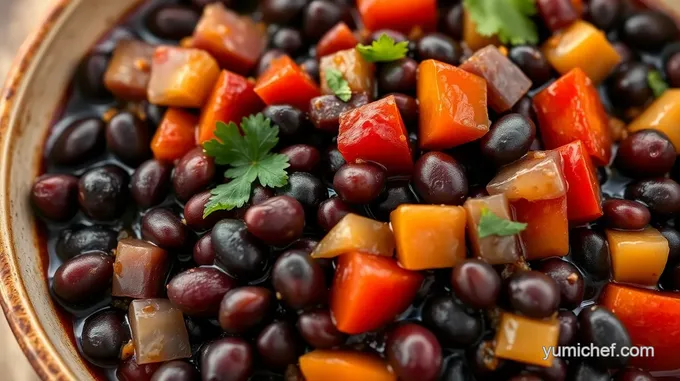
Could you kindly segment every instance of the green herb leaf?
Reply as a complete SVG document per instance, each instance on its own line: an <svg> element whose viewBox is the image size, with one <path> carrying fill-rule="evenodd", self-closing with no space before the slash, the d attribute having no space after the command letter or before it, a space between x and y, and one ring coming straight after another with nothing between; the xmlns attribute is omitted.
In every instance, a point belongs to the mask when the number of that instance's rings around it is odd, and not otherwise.
<svg viewBox="0 0 680 381"><path fill-rule="evenodd" d="M521 223L501 218L490 211L486 208L482 209L478 227L478 232L479 238L484 238L492 235L501 236L508 236L516 234L526 229L527 225L526 223Z"/></svg>
<svg viewBox="0 0 680 381"><path fill-rule="evenodd" d="M463 4L476 24L478 33L485 36L489 36L498 35L499 39L505 44L519 45L520 44L534 44L538 43L538 35L537 28L530 17L536 14L536 9L535 0L464 0Z"/></svg>
<svg viewBox="0 0 680 381"><path fill-rule="evenodd" d="M281 187L287 184L288 180L286 169L289 165L287 156L269 152L275 147L279 140L278 136L279 128L271 125L271 121L261 114L257 114L243 119L240 128L233 122L228 124L221 122L217 123L215 134L216 138L202 144L206 155L214 157L217 164L231 166L225 173L226 178L233 179L228 183L220 185L210 191L212 195L204 210L204 217L218 210L230 210L241 207L247 203L250 197L252 185L256 180L264 187Z"/></svg>
<svg viewBox="0 0 680 381"><path fill-rule="evenodd" d="M656 98L660 97L669 87L669 85L665 81L662 76L660 72L656 70L650 70L647 76L647 81L649 86L652 90Z"/></svg>
<svg viewBox="0 0 680 381"><path fill-rule="evenodd" d="M390 37L386 34L383 33L380 37L369 46L359 44L355 47L365 60L372 62L391 62L406 57L408 50L408 41L405 41L397 43Z"/></svg>
<svg viewBox="0 0 680 381"><path fill-rule="evenodd" d="M325 71L326 83L336 96L344 102L348 102L351 98L352 94L348 81L344 79L342 72L334 68L327 68Z"/></svg>

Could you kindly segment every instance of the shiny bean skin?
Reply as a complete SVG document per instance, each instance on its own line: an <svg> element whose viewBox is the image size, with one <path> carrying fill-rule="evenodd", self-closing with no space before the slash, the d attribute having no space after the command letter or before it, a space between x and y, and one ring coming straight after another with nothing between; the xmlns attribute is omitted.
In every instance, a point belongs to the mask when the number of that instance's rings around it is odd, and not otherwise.
<svg viewBox="0 0 680 381"><path fill-rule="evenodd" d="M130 333L126 322L124 314L113 310L107 310L95 314L87 318L83 326L82 334L80 341L82 351L87 358L96 365L109 365L116 364L119 359L122 347L130 340Z"/></svg>
<svg viewBox="0 0 680 381"><path fill-rule="evenodd" d="M651 222L651 214L648 208L644 205L638 202L634 201L618 199L608 199L603 202L604 217L608 227L616 229L627 230L640 230L646 227Z"/></svg>
<svg viewBox="0 0 680 381"><path fill-rule="evenodd" d="M512 113L504 116L492 124L488 133L481 139L480 144L481 150L483 155L497 166L500 166L508 164L519 159L528 152L533 142L536 135L536 127L531 119L527 118L520 114Z"/></svg>
<svg viewBox="0 0 680 381"><path fill-rule="evenodd" d="M288 171L311 172L315 171L321 159L321 155L318 149L312 146L304 144L296 144L283 149L280 153L287 156L290 164Z"/></svg>
<svg viewBox="0 0 680 381"><path fill-rule="evenodd" d="M325 276L323 270L318 263L311 258L306 252L297 250L286 251L282 256L278 258L272 269L272 281L274 288L286 304L295 309L301 309L322 301L326 297Z"/></svg>
<svg viewBox="0 0 680 381"><path fill-rule="evenodd" d="M141 223L142 237L147 240L165 249L174 249L181 248L187 241L189 233L186 227L177 215L168 209L162 208L157 208L146 213L142 219Z"/></svg>
<svg viewBox="0 0 680 381"><path fill-rule="evenodd" d="M256 279L262 275L266 269L269 257L268 253L255 238L247 230L245 223L238 220L226 219L217 223L211 232L212 240L216 256L216 265L222 268L229 274L239 279L243 278L251 280Z"/></svg>
<svg viewBox="0 0 680 381"><path fill-rule="evenodd" d="M571 230L569 235L571 256L575 263L586 273L595 279L601 280L609 278L610 274L611 263L608 242L605 236L601 232L582 227Z"/></svg>
<svg viewBox="0 0 680 381"><path fill-rule="evenodd" d="M416 163L414 171L413 182L414 187L423 200L430 204L462 205L468 193L468 181L463 166L451 156L440 152L429 152L421 157Z"/></svg>
<svg viewBox="0 0 680 381"><path fill-rule="evenodd" d="M277 194L293 197L301 203L306 210L309 209L315 210L321 202L328 198L328 190L321 180L310 173L302 172L295 172L289 175L289 182L285 187L277 188Z"/></svg>
<svg viewBox="0 0 680 381"><path fill-rule="evenodd" d="M442 362L442 349L434 334L422 326L415 324L405 324L398 327L393 331L389 335L386 346L386 352L387 360L401 380L406 381L433 381L437 380L440 370Z"/></svg>
<svg viewBox="0 0 680 381"><path fill-rule="evenodd" d="M194 366L185 361L175 360L163 364L152 376L151 381L199 381L200 377L198 372Z"/></svg>
<svg viewBox="0 0 680 381"><path fill-rule="evenodd" d="M524 271L515 273L508 279L507 287L508 299L515 310L529 317L536 318L546 318L556 312L560 303L560 291L556 282L550 277L542 273L535 271Z"/></svg>
<svg viewBox="0 0 680 381"><path fill-rule="evenodd" d="M596 305L586 307L578 313L579 329L579 334L583 345L588 345L592 344L597 347L609 347L615 344L617 348L630 347L632 344L630 336L624 325L620 322L614 314L607 309ZM621 354L620 356L606 357L601 357L593 359L596 364L606 369L616 369L625 366L629 359Z"/></svg>
<svg viewBox="0 0 680 381"><path fill-rule="evenodd" d="M119 167L112 165L107 165L96 168L90 170L81 176L78 187L78 199L81 210L90 217L96 220L112 220L117 218L124 213L128 194L128 190L129 178L127 173Z"/></svg>
<svg viewBox="0 0 680 381"><path fill-rule="evenodd" d="M84 253L92 251L98 251L106 253L112 253L112 250L116 248L118 239L118 233L102 226L82 226L62 231L57 241L55 250L59 258L65 261L71 258Z"/></svg>
<svg viewBox="0 0 680 381"><path fill-rule="evenodd" d="M191 36L200 18L200 14L190 7L169 4L169 5L160 6L150 13L146 21L147 26L152 33L159 38L178 41L185 37Z"/></svg>
<svg viewBox="0 0 680 381"><path fill-rule="evenodd" d="M85 118L73 122L62 131L55 142L49 154L49 160L55 164L66 165L73 165L80 164L95 157L103 152L106 146L105 135L106 125L100 118Z"/></svg>
<svg viewBox="0 0 680 381"><path fill-rule="evenodd" d="M244 217L245 222L250 233L265 242L272 245L283 246L290 243L301 236L303 232L305 224L305 213L302 205L294 198L287 196L278 196L269 199L258 205L249 208Z"/></svg>
<svg viewBox="0 0 680 381"><path fill-rule="evenodd" d="M135 166L152 156L150 147L152 132L147 122L142 120L130 112L121 112L113 117L106 126L106 141L108 150L113 153L124 162L132 166Z"/></svg>
<svg viewBox="0 0 680 381"><path fill-rule="evenodd" d="M199 239L194 246L193 251L193 258L194 262L200 266L209 266L214 264L215 258L215 251L212 242L212 236L208 233Z"/></svg>
<svg viewBox="0 0 680 381"><path fill-rule="evenodd" d="M148 208L156 205L162 202L167 196L170 186L170 179L172 171L172 165L168 163L156 160L148 160L140 165L135 171L131 179L130 194L140 208Z"/></svg>
<svg viewBox="0 0 680 381"><path fill-rule="evenodd" d="M78 207L78 178L70 175L55 175L47 174L38 178L31 188L31 201L35 209L43 216L48 219L62 221L70 219L77 213Z"/></svg>
<svg viewBox="0 0 680 381"><path fill-rule="evenodd" d="M238 338L223 338L209 343L202 353L200 361L201 366L202 380L217 381L247 381L253 372L253 352L251 346L245 340Z"/></svg>
<svg viewBox="0 0 680 381"><path fill-rule="evenodd" d="M94 53L87 56L79 65L76 72L75 81L81 91L87 96L92 98L97 101L101 100L105 100L111 97L111 93L107 89L104 84L104 76L109 64L109 57L105 54Z"/></svg>
<svg viewBox="0 0 680 381"><path fill-rule="evenodd" d="M348 164L340 168L336 173L333 180L333 185L340 198L344 201L351 204L363 204L368 203L376 199L380 194L384 188L387 177L384 170L376 165L368 163L360 163L356 164Z"/></svg>
<svg viewBox="0 0 680 381"><path fill-rule="evenodd" d="M583 300L584 296L584 282L583 277L576 266L568 262L557 259L549 259L544 261L539 265L538 270L549 276L556 282L560 292L560 305L564 308L575 308L579 306Z"/></svg>
<svg viewBox="0 0 680 381"><path fill-rule="evenodd" d="M295 330L288 322L274 322L264 328L260 333L256 340L256 346L261 358L262 358L267 366L273 369L284 369L289 365L298 363L298 356L302 353L303 348Z"/></svg>
<svg viewBox="0 0 680 381"><path fill-rule="evenodd" d="M345 340L345 334L342 333L335 327L329 310L324 310L320 309L306 312L300 315L297 322L297 328L301 335L308 344L317 349L328 349L343 344Z"/></svg>
<svg viewBox="0 0 680 381"><path fill-rule="evenodd" d="M674 146L665 134L654 130L642 130L630 135L620 143L616 158L616 165L625 173L629 176L640 179L662 176L670 172L674 165L676 160L676 152Z"/></svg>
<svg viewBox="0 0 680 381"><path fill-rule="evenodd" d="M183 156L176 166L172 178L173 188L178 198L183 201L186 201L194 195L205 189L212 181L215 174L215 164L213 159L204 155L202 147L196 147Z"/></svg>
<svg viewBox="0 0 680 381"><path fill-rule="evenodd" d="M192 196L186 203L184 209L184 219L187 226L192 229L201 231L210 229L220 220L234 216L234 211L215 211L204 218L204 211L205 207L212 195L210 191L204 191Z"/></svg>
<svg viewBox="0 0 680 381"><path fill-rule="evenodd" d="M274 308L274 295L269 289L261 287L246 286L232 289L225 294L221 301L219 309L219 323L223 330L231 334L243 334L265 322L268 318Z"/></svg>
<svg viewBox="0 0 680 381"><path fill-rule="evenodd" d="M161 363L153 363L141 365L138 365L134 358L130 358L119 365L115 372L116 378L120 381L151 381L152 376L161 365Z"/></svg>
<svg viewBox="0 0 680 381"><path fill-rule="evenodd" d="M219 309L220 302L226 293L235 286L235 281L230 277L224 273L216 269L208 267L201 267L188 270L178 274L171 279L167 286L167 292L169 300L184 313L190 315L216 317Z"/></svg>
<svg viewBox="0 0 680 381"><path fill-rule="evenodd" d="M113 273L113 257L102 253L90 253L75 257L63 263L54 274L52 287L55 294L60 298L66 302L74 304L80 304L88 302L102 296L111 285Z"/></svg>
<svg viewBox="0 0 680 381"><path fill-rule="evenodd" d="M668 178L654 178L656 179L643 180L630 184L626 189L625 195L627 199L639 201L648 206L653 215L664 217L669 217L680 213L680 184Z"/></svg>
<svg viewBox="0 0 680 381"><path fill-rule="evenodd" d="M332 197L320 204L317 213L317 222L324 230L328 231L334 227L339 221L352 211L351 207L339 198L337 197Z"/></svg>

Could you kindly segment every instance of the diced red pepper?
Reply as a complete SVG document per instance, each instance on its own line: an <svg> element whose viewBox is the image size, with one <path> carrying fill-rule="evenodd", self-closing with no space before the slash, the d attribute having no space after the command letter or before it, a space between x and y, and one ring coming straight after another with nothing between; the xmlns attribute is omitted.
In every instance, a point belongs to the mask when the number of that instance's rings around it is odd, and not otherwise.
<svg viewBox="0 0 680 381"><path fill-rule="evenodd" d="M550 200L528 201L523 199L512 201L511 205L515 211L517 221L527 223L527 227L521 234L525 250L525 259L534 260L555 256L566 256L569 251L567 208L567 200L566 195L555 199Z"/></svg>
<svg viewBox="0 0 680 381"><path fill-rule="evenodd" d="M578 140L558 148L557 152L561 155L563 163L563 173L568 186L567 192L568 216L569 221L573 223L584 223L594 221L603 215L600 187L595 167L582 142Z"/></svg>
<svg viewBox="0 0 680 381"><path fill-rule="evenodd" d="M611 158L611 151L612 141L608 124L608 118L597 91L592 82L580 68L574 68L534 97L534 103L545 148L554 149L577 140L581 140L596 165L607 165Z"/></svg>
<svg viewBox="0 0 680 381"><path fill-rule="evenodd" d="M338 330L350 334L357 334L374 330L390 322L410 305L418 290L424 277L420 273L403 269L391 258L353 252L340 256L331 292L331 311Z"/></svg>
<svg viewBox="0 0 680 381"><path fill-rule="evenodd" d="M254 90L254 84L246 78L234 73L224 70L220 75L217 82L202 111L199 125L198 142L202 144L204 142L214 138L214 132L218 121L226 123L232 122L239 123L243 117L256 113L261 110L264 106L261 100Z"/></svg>
<svg viewBox="0 0 680 381"><path fill-rule="evenodd" d="M355 48L358 43L357 39L350 28L343 22L340 22L323 36L319 41L316 47L316 53L317 59L337 52L343 50Z"/></svg>
<svg viewBox="0 0 680 381"><path fill-rule="evenodd" d="M205 7L203 15L194 32L192 43L193 47L207 51L218 61L223 68L245 75L249 73L254 67L267 46L267 36L265 26L255 23L249 16L241 16L236 13L225 8L222 3L216 2Z"/></svg>
<svg viewBox="0 0 680 381"><path fill-rule="evenodd" d="M155 133L151 143L151 149L156 159L168 161L174 161L179 159L196 146L196 127L198 120L196 116L188 112L178 108L169 108L166 112L160 124Z"/></svg>
<svg viewBox="0 0 680 381"><path fill-rule="evenodd" d="M272 60L269 69L259 77L254 90L267 105L286 104L290 104L304 111L308 110L311 99L321 95L320 88L308 74L288 56L282 56Z"/></svg>
<svg viewBox="0 0 680 381"><path fill-rule="evenodd" d="M632 365L651 371L668 371L680 369L680 359L677 355L677 350L680 346L680 296L676 293L669 293L642 289L611 283L605 287L600 299L600 303L614 313L627 329L632 341L633 346L650 346L654 348L654 356L640 356L631 358Z"/></svg>
<svg viewBox="0 0 680 381"><path fill-rule="evenodd" d="M357 7L360 13L364 26L369 30L389 29L399 31L408 34L414 27L418 27L425 31L429 31L435 29L437 24L437 0L357 0Z"/></svg>
<svg viewBox="0 0 680 381"><path fill-rule="evenodd" d="M385 167L390 174L400 174L409 173L413 167L413 161L408 142L407 132L393 95L382 99L349 111L341 115L338 139L338 148L347 162L368 161L377 163Z"/></svg>

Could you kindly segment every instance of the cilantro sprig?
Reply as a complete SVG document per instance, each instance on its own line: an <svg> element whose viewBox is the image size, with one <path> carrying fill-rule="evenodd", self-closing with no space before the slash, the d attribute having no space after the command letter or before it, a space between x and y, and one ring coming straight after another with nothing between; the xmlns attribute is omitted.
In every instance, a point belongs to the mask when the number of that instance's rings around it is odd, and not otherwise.
<svg viewBox="0 0 680 381"><path fill-rule="evenodd" d="M482 208L478 228L479 239L494 235L499 236L508 236L516 234L526 229L527 225L526 223L522 223L516 222L502 218L496 215L487 208Z"/></svg>
<svg viewBox="0 0 680 381"><path fill-rule="evenodd" d="M464 0L463 3L465 8L476 25L478 33L484 36L490 36L497 35L502 43L515 45L524 44L536 44L538 41L538 34L537 27L530 18L537 13L535 0L499 0L495 1L483 0Z"/></svg>
<svg viewBox="0 0 680 381"><path fill-rule="evenodd" d="M204 143L203 147L206 155L214 157L217 164L230 166L225 173L225 177L231 179L228 183L220 185L210 191L212 195L204 210L204 217L218 210L230 210L241 207L249 200L253 181L258 181L262 186L274 188L281 187L287 184L288 180L286 169L289 165L287 156L270 152L278 143L279 127L271 125L271 121L260 114L243 118L240 128L233 122L229 123L218 122L214 133L217 138Z"/></svg>
<svg viewBox="0 0 680 381"><path fill-rule="evenodd" d="M342 72L334 68L327 68L325 71L325 76L326 84L337 97L344 102L348 102L352 96L352 92L349 86L348 82L343 76Z"/></svg>
<svg viewBox="0 0 680 381"><path fill-rule="evenodd" d="M670 87L665 81L662 76L660 72L656 70L649 70L647 77L647 81L649 86L652 90L656 99L659 97Z"/></svg>
<svg viewBox="0 0 680 381"><path fill-rule="evenodd" d="M406 57L408 50L408 41L404 41L397 43L390 37L384 33L377 40L373 41L370 46L359 44L355 47L366 61L373 62L391 62Z"/></svg>

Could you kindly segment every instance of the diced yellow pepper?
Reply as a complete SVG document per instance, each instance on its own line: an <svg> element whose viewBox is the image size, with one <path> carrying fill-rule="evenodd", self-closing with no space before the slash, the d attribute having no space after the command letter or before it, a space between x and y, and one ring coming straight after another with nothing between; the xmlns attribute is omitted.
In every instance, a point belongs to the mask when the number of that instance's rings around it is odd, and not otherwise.
<svg viewBox="0 0 680 381"><path fill-rule="evenodd" d="M548 350L557 346L559 335L559 321L555 319L548 321L535 320L505 312L503 312L500 320L495 339L496 343L495 352L496 357L544 367L552 366L553 358L551 352L547 357L544 350Z"/></svg>
<svg viewBox="0 0 680 381"><path fill-rule="evenodd" d="M665 237L656 229L650 227L641 231L629 231L607 230L606 232L611 254L614 281L649 286L656 285L663 271L669 256L669 244Z"/></svg>
<svg viewBox="0 0 680 381"><path fill-rule="evenodd" d="M469 14L465 9L463 17L463 38L466 44L472 51L476 51L489 45L501 46L499 39L495 36L488 37L482 35L478 33L476 23L472 19Z"/></svg>
<svg viewBox="0 0 680 381"><path fill-rule="evenodd" d="M347 81L350 88L353 93L366 93L372 96L374 89L375 65L365 60L357 50L353 48L347 50L343 50L321 58L320 65L320 80L323 94L334 94L333 90L328 86L326 72L329 69L334 69L339 71Z"/></svg>
<svg viewBox="0 0 680 381"><path fill-rule="evenodd" d="M654 129L665 133L673 144L678 154L680 154L680 116L680 89L670 89L666 91L657 99L641 114L630 124L628 128L630 132L634 132L645 129Z"/></svg>
<svg viewBox="0 0 680 381"><path fill-rule="evenodd" d="M326 235L311 254L312 258L331 258L351 252L356 251L366 254L378 255L391 257L394 253L395 245L393 234L388 224L354 214L348 214Z"/></svg>

